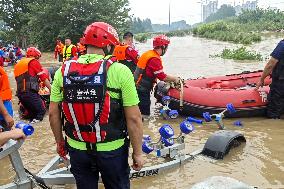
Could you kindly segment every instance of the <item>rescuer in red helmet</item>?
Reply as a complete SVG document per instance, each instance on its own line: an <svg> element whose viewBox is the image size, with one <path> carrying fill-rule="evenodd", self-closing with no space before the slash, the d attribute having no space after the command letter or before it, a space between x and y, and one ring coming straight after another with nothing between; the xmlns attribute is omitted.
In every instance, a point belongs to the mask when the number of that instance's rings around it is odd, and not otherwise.
<svg viewBox="0 0 284 189"><path fill-rule="evenodd" d="M139 59L134 75L135 80L138 94L140 100L139 107L144 118L150 115L150 107L151 103L150 98L150 94L157 79L168 82L174 82L179 83L180 78L173 76L168 75L164 73L162 61L161 57L167 52L168 46L170 44L170 40L167 36L163 35L157 35L153 40L153 50L150 50L144 53Z"/></svg>
<svg viewBox="0 0 284 189"><path fill-rule="evenodd" d="M57 153L65 159L68 151L70 156L71 171L76 180L77 189L94 189L98 188L99 172L106 188L121 188L125 189L130 188L129 177L130 171L128 163L128 152L129 144L128 135L133 148L133 152L132 157L134 170L139 170L143 167L142 148L142 138L143 134L141 113L138 106L139 100L137 94L133 76L131 72L125 65L118 63L116 59L112 56L114 48L119 42L116 30L109 24L102 22L94 22L86 28L84 35L81 41L87 48L87 54L81 56L76 60L66 61L64 65L55 73L50 99L51 102L49 110L50 118L50 124L57 143ZM59 105L61 105L66 120L63 129L67 138L68 139L64 140L62 129Z"/></svg>
<svg viewBox="0 0 284 189"><path fill-rule="evenodd" d="M39 84L41 80L47 88L51 91L51 86L49 81L49 77L43 70L42 66L39 61L40 56L41 58L41 53L38 49L34 47L27 48L26 57L22 59L14 66L14 75L16 80L17 86L17 95L21 104L28 110L31 123L36 123L43 120L44 115L46 111L45 105L38 93L39 91Z"/></svg>

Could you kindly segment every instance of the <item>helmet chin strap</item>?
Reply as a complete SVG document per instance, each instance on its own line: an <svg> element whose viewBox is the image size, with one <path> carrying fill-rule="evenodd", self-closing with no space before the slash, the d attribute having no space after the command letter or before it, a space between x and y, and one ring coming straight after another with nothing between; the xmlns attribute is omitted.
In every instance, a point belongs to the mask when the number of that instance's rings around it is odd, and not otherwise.
<svg viewBox="0 0 284 189"><path fill-rule="evenodd" d="M166 53L167 47L168 46L161 46L162 52L161 56L162 56Z"/></svg>
<svg viewBox="0 0 284 189"><path fill-rule="evenodd" d="M115 48L115 46L113 45L108 45L102 48L104 52L105 56L110 55L112 55Z"/></svg>

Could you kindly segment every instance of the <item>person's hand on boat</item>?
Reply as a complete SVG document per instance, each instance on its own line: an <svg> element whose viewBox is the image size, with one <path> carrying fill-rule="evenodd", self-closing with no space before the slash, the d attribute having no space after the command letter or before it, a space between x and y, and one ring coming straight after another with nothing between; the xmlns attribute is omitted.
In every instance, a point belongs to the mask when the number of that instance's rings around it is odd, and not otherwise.
<svg viewBox="0 0 284 189"><path fill-rule="evenodd" d="M260 80L256 85L255 91L256 89L256 91L260 89L259 88L264 86L264 80Z"/></svg>
<svg viewBox="0 0 284 189"><path fill-rule="evenodd" d="M25 139L26 137L26 136L23 131L23 129L22 129L17 128L13 129L9 131L6 132L10 132L10 139L17 140L21 139Z"/></svg>
<svg viewBox="0 0 284 189"><path fill-rule="evenodd" d="M141 154L137 154L133 153L132 155L133 163L132 168L136 171L137 171L141 170L144 164L144 160L142 154L141 152Z"/></svg>
<svg viewBox="0 0 284 189"><path fill-rule="evenodd" d="M175 79L173 86L174 84L174 88L179 89L181 89L182 85L181 87L182 83L184 86L185 82L184 79L183 79L179 77L177 77L176 80Z"/></svg>
<svg viewBox="0 0 284 189"><path fill-rule="evenodd" d="M68 154L65 141L63 140L64 141L57 142L57 151L58 155L64 159L64 160L68 160L67 159L66 155Z"/></svg>

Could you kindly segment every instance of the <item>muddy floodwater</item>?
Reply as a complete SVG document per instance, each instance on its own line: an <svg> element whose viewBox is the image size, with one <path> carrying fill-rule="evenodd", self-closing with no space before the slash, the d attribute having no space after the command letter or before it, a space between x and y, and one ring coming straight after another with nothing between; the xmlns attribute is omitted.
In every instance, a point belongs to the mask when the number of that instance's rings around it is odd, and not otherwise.
<svg viewBox="0 0 284 189"><path fill-rule="evenodd" d="M229 119L225 120L225 125L228 129L238 131L245 135L247 142L238 148L232 150L223 160L215 161L200 156L193 160L179 167L170 170L162 174L157 176L133 180L131 183L133 189L152 189L161 188L166 189L183 188L187 188L211 176L228 176L257 187L262 188L284 188L284 120L268 120L264 118L240 118L244 125L243 128L233 126L233 122L237 119ZM179 38L171 38L171 43L167 53L163 58L164 62L165 72L171 74L180 76L185 79L190 78L195 78L203 76L214 76L263 69L265 64L265 60L261 62L251 62L224 60L220 58L209 58L209 55L214 55L221 52L225 47L229 48L239 46L227 43L197 38L190 36ZM25 167L32 172L36 173L52 158L56 155L55 150L55 144L49 124L47 115L42 122L35 125L35 134L27 139L20 150ZM195 125L196 129L193 133L186 137L186 153L196 150L202 147L210 135L217 130L217 126L213 123L205 124L201 126ZM177 133L179 124L182 120L182 118L175 120L166 121L160 118L159 113L159 105L155 105L155 100L153 97L152 102L152 112L150 120L144 123L144 134L150 134L154 140L158 138L157 134L160 126L166 123L173 125ZM259 43L247 47L259 52L267 58L280 39L280 37L270 37ZM11 182L14 175L8 159L0 160L0 184ZM146 167L162 161L153 155L148 155L146 159ZM151 41L144 44L137 44L140 53L141 53L151 48ZM50 66L52 61L50 54L44 54L44 66ZM13 78L11 66L7 70L11 79L12 88L15 94L15 82ZM19 120L17 112L18 105L17 104L18 100L14 97L13 102L15 114L15 119ZM57 186L53 188L77 188L74 186Z"/></svg>

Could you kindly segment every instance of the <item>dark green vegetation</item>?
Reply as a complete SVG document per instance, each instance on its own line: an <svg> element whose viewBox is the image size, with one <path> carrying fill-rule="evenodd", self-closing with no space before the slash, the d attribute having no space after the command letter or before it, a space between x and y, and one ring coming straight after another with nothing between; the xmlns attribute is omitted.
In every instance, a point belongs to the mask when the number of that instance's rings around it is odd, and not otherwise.
<svg viewBox="0 0 284 189"><path fill-rule="evenodd" d="M254 51L250 51L245 48L247 47L239 47L241 48L233 49L229 49L225 48L222 52L222 53L218 55L214 55L211 57L220 57L225 59L242 60L259 60L259 61L263 60L262 55Z"/></svg>
<svg viewBox="0 0 284 189"><path fill-rule="evenodd" d="M201 25L193 29L193 32L196 36L223 41L227 41L237 43L246 44L250 44L254 42L258 42L261 41L261 32L266 31L271 31L275 32L284 28L284 13L278 10L268 10L258 9L254 11L245 11L237 17L233 17Z"/></svg>
<svg viewBox="0 0 284 189"><path fill-rule="evenodd" d="M53 49L55 44L55 40L59 37L63 39L66 37L70 37L75 42L79 41L80 36L81 37L86 26L95 21L103 21L109 23L115 27L120 34L129 29L130 21L128 2L128 0L117 0L113 1L97 0L96 1L90 0L43 0L0 0L0 20L3 20L6 24L7 28L1 28L0 35L1 38L7 41L15 41L23 45L23 46L31 44L38 45L41 49L48 50Z"/></svg>

